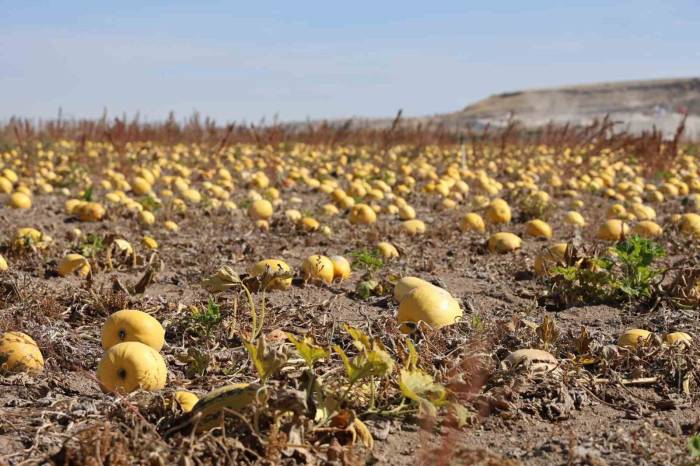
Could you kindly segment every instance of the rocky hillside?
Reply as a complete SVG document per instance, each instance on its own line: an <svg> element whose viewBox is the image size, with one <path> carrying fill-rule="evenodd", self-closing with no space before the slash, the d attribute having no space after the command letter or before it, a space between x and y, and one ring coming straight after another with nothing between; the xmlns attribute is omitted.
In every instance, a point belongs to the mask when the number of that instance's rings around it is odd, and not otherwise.
<svg viewBox="0 0 700 466"><path fill-rule="evenodd" d="M690 79L674 79L595 84L548 89L511 92L494 95L468 106L461 112L464 116L472 118L496 118L512 112L519 117L526 118L581 116L628 112L652 115L663 113L687 111L692 114L700 114L700 77Z"/></svg>
<svg viewBox="0 0 700 466"><path fill-rule="evenodd" d="M515 118L527 126L534 127L546 124L551 121L584 124L609 114L618 124L618 129L625 129L636 132L656 127L668 134L673 134L684 112L689 112L686 135L695 138L700 138L700 78L620 82L584 85L547 89L527 90L497 94L467 106L463 110L449 114L435 116L430 119L450 124L482 123L503 124L510 118Z"/></svg>

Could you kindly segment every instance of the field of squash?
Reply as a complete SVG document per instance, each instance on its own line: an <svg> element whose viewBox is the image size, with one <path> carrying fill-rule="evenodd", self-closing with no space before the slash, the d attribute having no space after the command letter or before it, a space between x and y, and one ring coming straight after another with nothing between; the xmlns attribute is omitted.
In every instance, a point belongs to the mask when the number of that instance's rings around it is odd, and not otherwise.
<svg viewBox="0 0 700 466"><path fill-rule="evenodd" d="M15 139L0 146L0 464L375 464L691 464L700 453L700 257L700 163L695 145L597 132L474 136L460 142L439 134L433 139L360 134L323 142L294 137L247 141L233 130L197 141L164 127L145 139L96 135L92 137L18 132Z"/></svg>

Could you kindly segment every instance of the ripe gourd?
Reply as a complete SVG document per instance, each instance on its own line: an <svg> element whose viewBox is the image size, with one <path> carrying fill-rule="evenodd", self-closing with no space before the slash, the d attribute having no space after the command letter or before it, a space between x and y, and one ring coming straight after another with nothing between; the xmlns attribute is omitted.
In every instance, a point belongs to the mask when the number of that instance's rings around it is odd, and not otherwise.
<svg viewBox="0 0 700 466"><path fill-rule="evenodd" d="M190 412L199 400L198 396L192 392L184 391L176 391L173 395L173 399L184 413Z"/></svg>
<svg viewBox="0 0 700 466"><path fill-rule="evenodd" d="M369 205L363 204L357 204L351 209L350 218L350 224L356 224L369 225L376 222L376 213Z"/></svg>
<svg viewBox="0 0 700 466"><path fill-rule="evenodd" d="M664 336L664 340L667 344L672 346L675 345L686 345L686 346L691 344L692 340L691 336L687 333L683 332L672 332Z"/></svg>
<svg viewBox="0 0 700 466"><path fill-rule="evenodd" d="M536 238L543 238L550 239L552 236L552 229L550 225L543 221L539 219L534 219L527 222L526 225L525 232L526 234Z"/></svg>
<svg viewBox="0 0 700 466"><path fill-rule="evenodd" d="M397 319L401 324L400 329L402 333L409 333L414 328L412 324L418 325L421 323L428 325L431 329L437 329L457 322L462 316L462 311L458 302L445 291L433 285L428 285L420 286L412 290L404 297L400 303L397 315Z"/></svg>
<svg viewBox="0 0 700 466"><path fill-rule="evenodd" d="M13 208L18 209L27 209L31 208L32 204L31 197L24 193L20 192L14 192L10 197L9 205Z"/></svg>
<svg viewBox="0 0 700 466"><path fill-rule="evenodd" d="M492 234L488 241L488 248L490 252L504 253L513 251L521 247L522 240L517 235L507 232L500 232Z"/></svg>
<svg viewBox="0 0 700 466"><path fill-rule="evenodd" d="M460 223L460 230L465 233L467 232L474 231L478 233L485 233L485 225L484 221L481 216L475 213L471 212L466 214L462 219Z"/></svg>
<svg viewBox="0 0 700 466"><path fill-rule="evenodd" d="M395 246L388 242L381 242L377 244L377 249L384 259L390 259L399 257L399 253Z"/></svg>
<svg viewBox="0 0 700 466"><path fill-rule="evenodd" d="M650 239L655 238L662 235L663 231L662 227L655 222L651 220L644 220L635 225L632 229L632 234L637 235L641 237Z"/></svg>
<svg viewBox="0 0 700 466"><path fill-rule="evenodd" d="M302 267L303 276L306 281L320 281L328 284L332 283L334 276L334 265L328 257L320 255L311 255L303 262Z"/></svg>
<svg viewBox="0 0 700 466"><path fill-rule="evenodd" d="M393 295L396 302L400 303L404 297L408 295L412 290L421 286L431 285L432 284L420 278L412 276L402 277L394 286L394 291Z"/></svg>
<svg viewBox="0 0 700 466"><path fill-rule="evenodd" d="M411 220L407 220L402 223L402 230L410 235L417 235L425 233L426 229L425 223L423 221L416 219Z"/></svg>
<svg viewBox="0 0 700 466"><path fill-rule="evenodd" d="M84 256L76 253L66 254L59 262L58 267L58 272L60 276L64 277L75 273L81 277L87 277L91 270L90 264Z"/></svg>
<svg viewBox="0 0 700 466"><path fill-rule="evenodd" d="M287 263L281 260L273 259L268 259L257 262L250 270L250 275L261 280L262 289L267 290L286 290L291 286L292 282L293 274L291 269Z"/></svg>
<svg viewBox="0 0 700 466"><path fill-rule="evenodd" d="M584 227L586 224L585 220L579 212L575 211L568 211L564 218L564 222L570 225L577 227Z"/></svg>
<svg viewBox="0 0 700 466"><path fill-rule="evenodd" d="M337 256L331 256L330 259L333 265L334 273L334 280L342 281L350 277L351 272L351 266L348 260L342 256L335 255Z"/></svg>
<svg viewBox="0 0 700 466"><path fill-rule="evenodd" d="M267 220L272 217L273 213L273 209L272 205L268 200L264 199L259 199L252 202L248 209L248 214L252 220Z"/></svg>
<svg viewBox="0 0 700 466"><path fill-rule="evenodd" d="M510 207L506 201L500 198L492 201L487 208L486 212L486 216L489 221L494 224L508 224L511 220L511 211Z"/></svg>
<svg viewBox="0 0 700 466"><path fill-rule="evenodd" d="M137 341L129 341L116 344L106 351L97 368L97 377L103 392L120 393L130 393L138 389L154 391L164 388L167 380L167 367L161 355L152 347Z"/></svg>
<svg viewBox="0 0 700 466"><path fill-rule="evenodd" d="M116 312L110 315L103 326L101 336L102 345L105 350L122 342L132 342L136 341L144 344L158 351L162 349L164 342L165 331L159 321L147 313L137 310L124 309Z"/></svg>
<svg viewBox="0 0 700 466"><path fill-rule="evenodd" d="M601 224L597 233L597 238L602 240L611 241L618 241L628 234L629 230L628 225L621 220L614 219L610 219Z"/></svg>

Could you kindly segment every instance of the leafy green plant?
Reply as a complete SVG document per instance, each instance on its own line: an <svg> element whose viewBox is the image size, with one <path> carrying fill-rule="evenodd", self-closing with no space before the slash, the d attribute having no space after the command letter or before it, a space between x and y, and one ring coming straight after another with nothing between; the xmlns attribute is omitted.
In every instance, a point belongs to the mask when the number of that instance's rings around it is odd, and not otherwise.
<svg viewBox="0 0 700 466"><path fill-rule="evenodd" d="M665 255L663 248L654 242L638 236L634 236L617 244L612 252L621 269L621 275L617 286L619 291L631 299L651 296L653 279L660 275L660 270L652 266L655 260Z"/></svg>
<svg viewBox="0 0 700 466"><path fill-rule="evenodd" d="M198 333L209 336L213 331L221 322L223 318L221 314L220 305L211 299L210 299L204 309L194 308L189 316L190 323Z"/></svg>
<svg viewBox="0 0 700 466"><path fill-rule="evenodd" d="M384 266L384 261L377 250L359 249L349 253L348 255L353 258L353 267L370 271L378 270Z"/></svg>
<svg viewBox="0 0 700 466"><path fill-rule="evenodd" d="M143 208L151 212L154 212L160 209L161 205L160 201L150 195L142 197L139 201Z"/></svg>
<svg viewBox="0 0 700 466"><path fill-rule="evenodd" d="M329 352L316 344L315 340L311 337L305 337L302 339L297 339L292 333L287 333L287 338L295 347L297 351L304 360L310 370L313 371L314 363L319 360L328 357Z"/></svg>
<svg viewBox="0 0 700 466"><path fill-rule="evenodd" d="M83 193L82 196L82 200L86 201L87 202L91 202L93 198L93 186L89 186Z"/></svg>
<svg viewBox="0 0 700 466"><path fill-rule="evenodd" d="M636 235L618 243L603 254L596 254L580 257L574 252L571 257L565 257L565 265L553 268L549 279L553 296L562 304L567 305L585 303L616 303L637 301L650 298L653 294L656 280L661 274L662 270L655 265L655 261L665 255L663 248L654 242Z"/></svg>
<svg viewBox="0 0 700 466"><path fill-rule="evenodd" d="M470 320L470 325L473 330L478 333L480 333L484 331L486 327L483 319L481 315L477 314L472 314Z"/></svg>
<svg viewBox="0 0 700 466"><path fill-rule="evenodd" d="M98 235L90 233L83 242L80 247L80 252L84 257L89 258L94 258L97 254L105 249L104 241L102 237Z"/></svg>

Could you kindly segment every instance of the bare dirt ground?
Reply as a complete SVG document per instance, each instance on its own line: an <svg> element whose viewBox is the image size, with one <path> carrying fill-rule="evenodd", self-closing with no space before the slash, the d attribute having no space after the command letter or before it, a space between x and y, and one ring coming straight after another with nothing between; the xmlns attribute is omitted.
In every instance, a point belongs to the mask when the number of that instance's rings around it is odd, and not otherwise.
<svg viewBox="0 0 700 466"><path fill-rule="evenodd" d="M372 226L350 226L345 215L323 217L317 209L328 200L311 188L298 186L282 191L282 198L301 197L299 208L312 212L334 231L330 238L318 232L304 233L277 211L267 232L258 231L242 209L232 212L204 207L171 216L180 225L177 233L142 226L133 215L112 208L101 222L80 223L64 212L65 197L55 194L36 196L29 212L0 207L0 241L11 268L0 276L0 331L18 330L34 336L47 362L42 375L17 374L0 376L0 464L210 464L319 462L333 464L521 464L536 465L615 464L644 465L691 464L686 442L700 427L697 362L700 349L696 342L683 351L655 344L633 351L612 346L627 328L646 328L660 335L674 330L700 336L698 307L677 308L663 299L653 306L609 305L601 304L554 308L547 303L548 285L532 273L533 258L548 242L524 238L522 249L510 254L488 254L483 235L461 233L457 227L465 209L443 210L430 198L420 195L410 200L427 227L425 235L409 236L399 230L400 221L383 218ZM243 274L258 260L279 256L297 270L309 254L346 255L361 249L371 249L382 239L396 244L402 256L386 263L377 274L381 277L416 275L444 287L459 300L465 312L460 323L415 339L422 366L432 370L469 412L463 426L442 411L437 420L423 419L415 409L396 415L373 414L357 400L349 402L371 431L375 444L371 450L343 434L317 435L302 448L294 448L290 430L285 444L275 451L270 437L256 440L248 429L198 434L170 430L180 415L168 402L174 389L187 389L200 395L231 382L255 382L258 378L242 345L243 336L250 334L251 322L240 290L213 297L221 308L221 322L207 335L191 323L191 305L203 309L211 298L200 283L224 264ZM401 352L391 346L401 338L395 316L397 305L388 297L361 298L354 292L364 273L356 267L350 279L338 284L318 286L295 281L291 289L267 293L263 333L272 346L290 346L279 338L279 330L296 334L313 333L320 345L350 344L341 324L352 324L381 339L394 355ZM166 344L162 352L170 371L166 391L115 396L101 392L94 372L103 353L99 331L108 314L124 308L147 310L166 327ZM56 276L57 259L83 244L70 236L74 228L102 237L115 234L130 241L144 259L151 255L140 243L145 232L160 242L156 260L163 264L143 294L130 295L115 286L116 280L127 287L137 282L147 268L145 264L108 271L99 257L93 260L93 280ZM540 378L502 370L501 363L512 350L542 346L540 329L546 316L552 317L558 334L548 347L566 369ZM582 232L563 225L568 198L558 198L548 222L555 227L553 241L590 240L610 201L584 193L585 206L581 211L590 223ZM667 201L659 210L659 223L668 228L660 241L668 253L660 262L666 267L680 260L694 261L698 250L668 223L670 215L683 209L678 201ZM15 253L8 247L18 227L32 226L55 238L47 250ZM575 365L574 347L584 327L591 337L590 347L598 362L590 366ZM293 367L274 378L277 386L303 387L303 371ZM344 379L337 354L332 354L322 371L336 371L330 378ZM525 238L516 207L511 231ZM650 383L625 385L622 380L654 378Z"/></svg>

